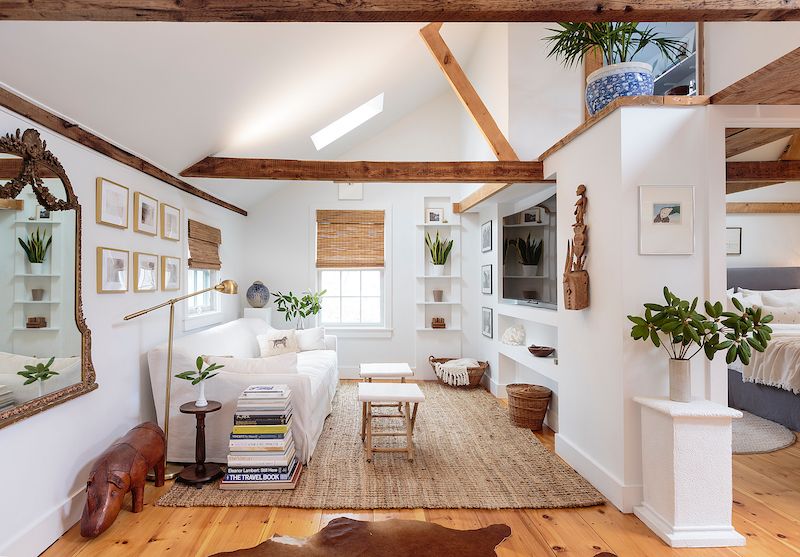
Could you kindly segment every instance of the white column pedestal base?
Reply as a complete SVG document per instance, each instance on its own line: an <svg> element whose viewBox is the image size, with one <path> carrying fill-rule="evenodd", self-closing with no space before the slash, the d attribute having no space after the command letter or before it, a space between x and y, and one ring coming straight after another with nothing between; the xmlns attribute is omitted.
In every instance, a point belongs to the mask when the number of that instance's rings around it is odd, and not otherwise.
<svg viewBox="0 0 800 557"><path fill-rule="evenodd" d="M708 527L682 527L672 526L645 503L634 508L634 514L657 535L666 543L672 547L683 548L722 547L745 546L745 538L731 526L722 526L718 528Z"/></svg>

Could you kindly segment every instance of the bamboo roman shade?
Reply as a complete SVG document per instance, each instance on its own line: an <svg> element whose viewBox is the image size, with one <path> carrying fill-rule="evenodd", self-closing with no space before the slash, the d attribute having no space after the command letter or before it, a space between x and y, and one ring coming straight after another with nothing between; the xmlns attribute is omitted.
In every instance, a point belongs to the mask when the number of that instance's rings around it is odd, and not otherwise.
<svg viewBox="0 0 800 557"><path fill-rule="evenodd" d="M219 255L219 246L222 242L220 229L212 227L197 221L189 219L188 224L188 237L189 255L188 266L192 269L210 269L219 270L221 267L221 261Z"/></svg>
<svg viewBox="0 0 800 557"><path fill-rule="evenodd" d="M317 253L316 264L318 268L371 268L384 266L384 211L374 210L317 210Z"/></svg>

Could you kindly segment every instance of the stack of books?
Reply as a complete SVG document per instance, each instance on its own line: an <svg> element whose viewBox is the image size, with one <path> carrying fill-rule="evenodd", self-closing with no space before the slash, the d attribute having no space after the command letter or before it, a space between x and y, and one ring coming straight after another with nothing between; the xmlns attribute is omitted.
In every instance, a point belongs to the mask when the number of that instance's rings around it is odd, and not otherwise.
<svg viewBox="0 0 800 557"><path fill-rule="evenodd" d="M269 490L294 489L302 471L302 464L298 461L291 429L293 409L291 391L287 385L251 385L239 397L229 444L228 469L220 485L220 489L237 490Z"/></svg>
<svg viewBox="0 0 800 557"><path fill-rule="evenodd" d="M10 407L15 405L15 401L12 391L8 387L4 385L0 385L0 410Z"/></svg>

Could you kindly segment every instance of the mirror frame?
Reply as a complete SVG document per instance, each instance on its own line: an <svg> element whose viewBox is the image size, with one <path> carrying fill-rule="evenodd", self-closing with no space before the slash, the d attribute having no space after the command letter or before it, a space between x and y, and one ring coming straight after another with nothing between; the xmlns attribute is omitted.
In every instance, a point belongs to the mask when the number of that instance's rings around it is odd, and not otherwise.
<svg viewBox="0 0 800 557"><path fill-rule="evenodd" d="M15 199L26 186L30 184L39 203L48 210L55 211L74 210L76 215L75 234L75 322L81 337L81 382L69 386L0 412L0 428L34 415L66 401L95 390L98 386L91 358L91 332L86 324L83 312L81 264L81 207L63 167L56 157L47 149L46 142L41 140L39 132L31 128L22 133L17 129L15 134L10 133L0 138L0 153L18 156L22 159L22 165L19 175L0 187L0 199ZM56 198L44 184L40 175L52 173L61 180L65 189L66 200Z"/></svg>

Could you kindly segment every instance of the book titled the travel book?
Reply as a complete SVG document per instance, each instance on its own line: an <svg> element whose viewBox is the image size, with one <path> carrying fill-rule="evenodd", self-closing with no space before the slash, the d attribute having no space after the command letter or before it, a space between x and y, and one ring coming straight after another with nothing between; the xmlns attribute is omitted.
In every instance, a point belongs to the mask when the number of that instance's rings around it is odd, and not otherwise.
<svg viewBox="0 0 800 557"><path fill-rule="evenodd" d="M227 490L279 490L294 489L299 481L303 468L302 464L298 463L295 467L292 475L290 479L283 481L279 480L257 481L247 481L237 482L224 480L220 482L220 489Z"/></svg>
<svg viewBox="0 0 800 557"><path fill-rule="evenodd" d="M228 482L253 482L276 481L286 481L291 480L298 462L296 456L288 467L274 468L276 470L283 470L275 472L263 472L259 469L229 468L224 477L223 481ZM240 470L258 470L256 471L238 471Z"/></svg>

